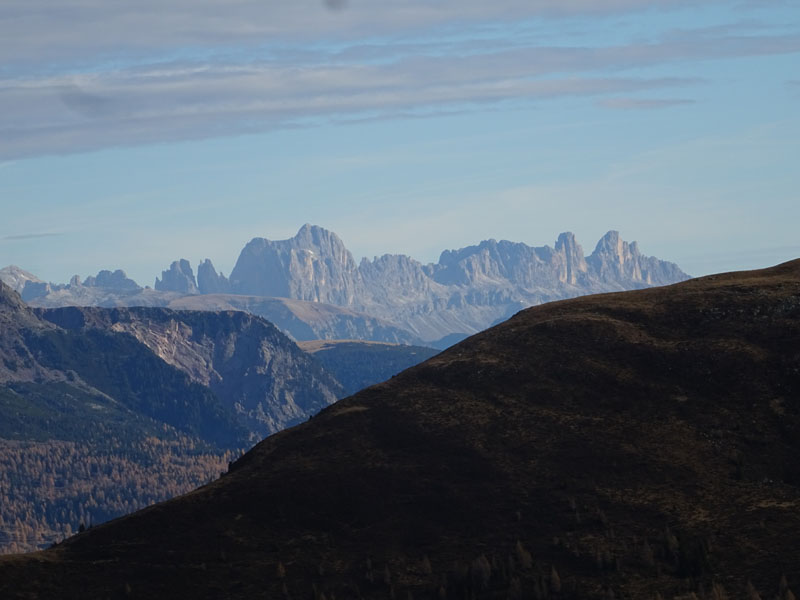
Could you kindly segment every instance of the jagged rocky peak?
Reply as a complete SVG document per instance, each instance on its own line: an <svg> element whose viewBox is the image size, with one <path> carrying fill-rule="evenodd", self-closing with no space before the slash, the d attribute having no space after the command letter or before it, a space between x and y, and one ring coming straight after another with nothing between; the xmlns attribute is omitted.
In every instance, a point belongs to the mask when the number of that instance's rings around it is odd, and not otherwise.
<svg viewBox="0 0 800 600"><path fill-rule="evenodd" d="M599 241L594 251L587 260L597 278L604 283L613 283L643 285L662 285L684 280L689 277L673 263L642 255L636 242L629 243L622 240L618 231L612 230L605 234Z"/></svg>
<svg viewBox="0 0 800 600"><path fill-rule="evenodd" d="M588 266L584 256L583 250L572 232L565 232L560 234L556 242L555 247L555 252L563 257L563 264L560 265L559 282L575 285L585 282L588 270Z"/></svg>
<svg viewBox="0 0 800 600"><path fill-rule="evenodd" d="M316 249L328 253L332 256L338 256L346 261L348 260L353 261L352 257L341 239L337 234L324 228L306 223L299 229L297 234L292 240L297 248Z"/></svg>
<svg viewBox="0 0 800 600"><path fill-rule="evenodd" d="M360 287L360 278L355 261L340 238L334 233L317 226L305 224L294 237L286 240L274 241L263 238L254 238L243 249L231 274L230 282L233 293L266 296L289 297L304 300L346 305L352 304Z"/></svg>
<svg viewBox="0 0 800 600"><path fill-rule="evenodd" d="M221 272L217 273L210 259L207 258L198 265L197 278L197 286L201 294L230 293L230 282Z"/></svg>
<svg viewBox="0 0 800 600"><path fill-rule="evenodd" d="M631 249L629 244L622 240L618 231L614 230L610 230L599 240L594 251L591 256L601 256L611 258L622 265L627 255L628 259L631 255ZM632 244L638 249L635 242Z"/></svg>
<svg viewBox="0 0 800 600"><path fill-rule="evenodd" d="M112 291L123 292L129 292L138 291L142 289L135 281L127 277L125 271L118 269L112 272L109 270L100 270L96 277L88 276L83 285L86 287L92 287L101 288Z"/></svg>
<svg viewBox="0 0 800 600"><path fill-rule="evenodd" d="M184 259L177 261L173 261L168 270L162 272L162 279L156 278L154 288L159 291L174 292L185 294L195 294L199 293L198 286L192 269L188 260Z"/></svg>
<svg viewBox="0 0 800 600"><path fill-rule="evenodd" d="M478 245L455 250L446 251L441 254L439 263L428 270L437 282L446 285L493 285L552 286L567 280L566 254L560 255L549 246L531 247L524 243L490 239L482 242ZM565 240L564 245L579 247L574 241ZM570 256L576 253L570 249Z"/></svg>

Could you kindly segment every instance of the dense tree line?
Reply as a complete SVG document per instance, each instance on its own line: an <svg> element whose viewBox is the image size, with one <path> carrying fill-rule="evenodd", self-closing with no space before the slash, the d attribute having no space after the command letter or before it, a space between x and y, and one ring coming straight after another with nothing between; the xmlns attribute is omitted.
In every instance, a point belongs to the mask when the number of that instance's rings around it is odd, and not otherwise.
<svg viewBox="0 0 800 600"><path fill-rule="evenodd" d="M138 440L108 439L101 449L96 445L70 441L25 441L0 439L0 535L0 553L24 552L44 548L77 532L81 526L89 527L189 491L220 476L236 453L232 451L213 452L205 445L186 437L170 440L149 437Z"/></svg>

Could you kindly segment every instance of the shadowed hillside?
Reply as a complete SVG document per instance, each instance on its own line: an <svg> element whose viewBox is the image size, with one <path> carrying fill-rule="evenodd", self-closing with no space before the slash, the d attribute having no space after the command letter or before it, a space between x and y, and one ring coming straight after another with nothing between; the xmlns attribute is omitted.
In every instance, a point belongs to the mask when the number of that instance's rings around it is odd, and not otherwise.
<svg viewBox="0 0 800 600"><path fill-rule="evenodd" d="M384 383L331 406L311 421L266 439L238 461L228 475L196 492L93 529L43 553L0 559L0 597L315 598L671 598L676 596L706 598L788 598L800 585L797 545L800 526L800 260L767 270L711 276L667 287L579 298L531 308Z"/></svg>

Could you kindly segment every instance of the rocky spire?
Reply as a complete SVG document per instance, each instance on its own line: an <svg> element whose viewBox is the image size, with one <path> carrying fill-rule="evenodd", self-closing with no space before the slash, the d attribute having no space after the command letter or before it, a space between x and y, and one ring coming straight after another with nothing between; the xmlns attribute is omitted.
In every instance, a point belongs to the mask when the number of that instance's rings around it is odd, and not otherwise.
<svg viewBox="0 0 800 600"><path fill-rule="evenodd" d="M195 294L199 293L197 284L190 263L185 258L171 263L169 270L163 271L161 280L156 278L154 286L156 290L163 291L171 291L186 294Z"/></svg>
<svg viewBox="0 0 800 600"><path fill-rule="evenodd" d="M205 294L226 293L230 292L230 281L221 273L217 273L210 259L206 259L198 265L197 278L197 286L201 294Z"/></svg>
<svg viewBox="0 0 800 600"><path fill-rule="evenodd" d="M563 264L560 269L559 280L563 283L575 285L581 282L585 279L588 268L584 255L583 250L576 240L575 235L571 232L564 232L559 235L555 245L555 252L563 256Z"/></svg>

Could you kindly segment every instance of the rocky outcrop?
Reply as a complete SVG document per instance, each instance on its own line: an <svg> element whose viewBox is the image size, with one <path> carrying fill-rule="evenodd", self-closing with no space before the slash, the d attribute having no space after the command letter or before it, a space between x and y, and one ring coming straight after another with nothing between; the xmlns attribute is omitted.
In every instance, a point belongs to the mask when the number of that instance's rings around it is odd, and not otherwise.
<svg viewBox="0 0 800 600"><path fill-rule="evenodd" d="M217 273L210 259L206 259L198 265L197 282L198 289L201 294L222 294L230 292L230 284L228 279L221 273Z"/></svg>
<svg viewBox="0 0 800 600"><path fill-rule="evenodd" d="M81 304L80 298L92 299L85 304L100 304L99 298L120 295L129 295L141 292L143 288L133 280L127 277L126 272L120 269L114 271L102 270L95 276L90 276L82 283L78 275L74 275L70 280L69 284L58 284L45 282L34 275L12 265L0 270L0 279L19 293L25 302L30 302L35 300L59 302L66 304ZM70 303L69 298L75 299Z"/></svg>
<svg viewBox="0 0 800 600"><path fill-rule="evenodd" d="M154 286L155 290L177 292L183 294L195 294L199 293L198 286L192 269L189 262L185 259L181 259L178 261L174 261L168 270L162 271L162 279L156 278Z"/></svg>
<svg viewBox="0 0 800 600"><path fill-rule="evenodd" d="M143 289L135 281L127 277L125 271L118 269L112 272L108 270L101 270L96 277L88 277L82 285L86 287L95 287L117 292L135 292Z"/></svg>
<svg viewBox="0 0 800 600"><path fill-rule="evenodd" d="M255 238L244 247L230 276L231 290L237 294L283 297L346 306L356 305L363 291L357 266L351 254L337 235L322 228L305 224L292 239L278 241L271 241L264 238Z"/></svg>
<svg viewBox="0 0 800 600"><path fill-rule="evenodd" d="M622 240L618 231L609 231L598 243L593 253L587 260L592 269L594 277L605 285L615 287L620 290L656 285L664 285L683 280L687 276L675 264L642 255L636 242L628 243Z"/></svg>

